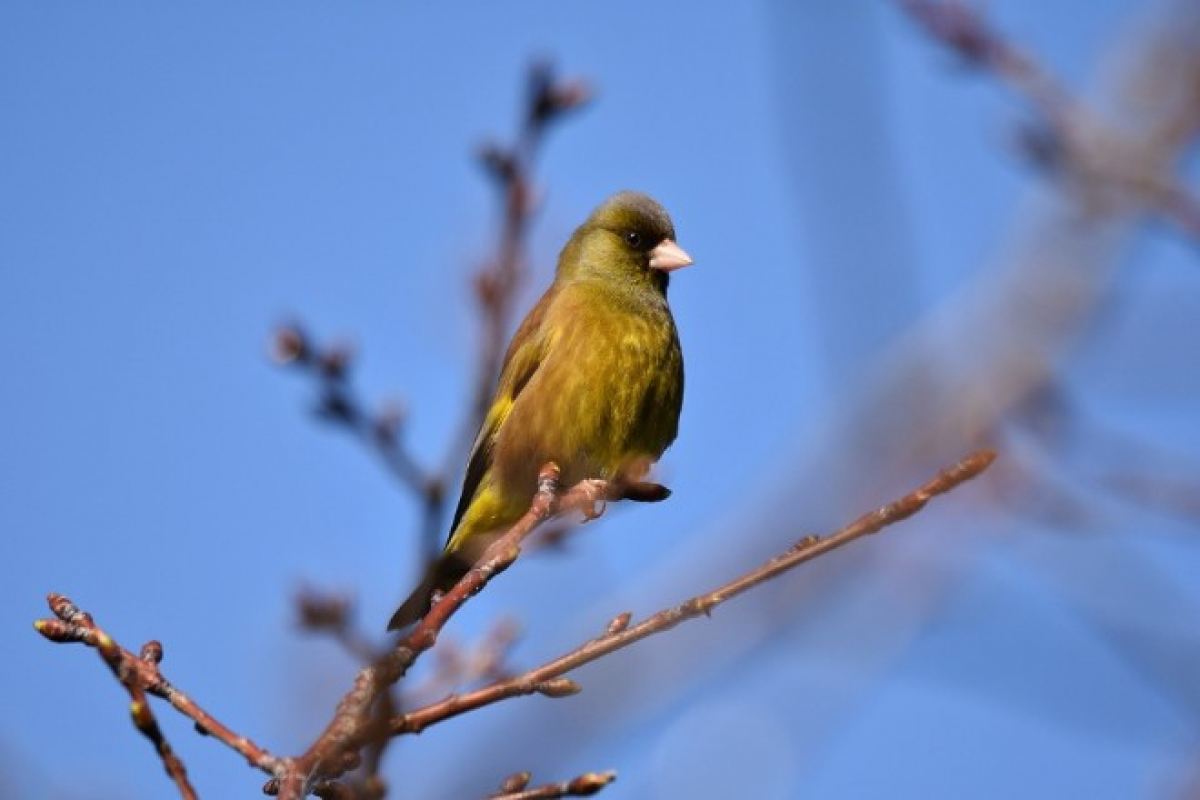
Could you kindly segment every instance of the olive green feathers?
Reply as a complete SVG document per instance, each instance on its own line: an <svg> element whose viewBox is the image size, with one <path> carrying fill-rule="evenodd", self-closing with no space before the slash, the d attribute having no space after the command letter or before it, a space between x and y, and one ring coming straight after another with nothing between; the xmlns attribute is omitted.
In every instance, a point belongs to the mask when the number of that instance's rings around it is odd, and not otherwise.
<svg viewBox="0 0 1200 800"><path fill-rule="evenodd" d="M539 469L551 460L559 466L564 488L586 479L637 480L675 439L683 399L684 375L682 354L666 295L670 272L692 262L675 241L675 230L664 208L643 193L623 192L608 199L575 231L561 253L553 283L523 321L508 348L491 405L473 445L447 545L439 561L391 619L389 629L403 628L425 615L436 592L447 590L466 573L488 543L527 512L536 489Z"/></svg>

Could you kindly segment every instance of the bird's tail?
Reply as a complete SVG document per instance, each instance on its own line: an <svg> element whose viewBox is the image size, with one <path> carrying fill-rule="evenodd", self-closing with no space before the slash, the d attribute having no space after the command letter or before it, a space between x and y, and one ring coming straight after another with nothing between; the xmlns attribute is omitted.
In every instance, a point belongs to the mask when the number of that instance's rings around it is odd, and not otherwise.
<svg viewBox="0 0 1200 800"><path fill-rule="evenodd" d="M405 628L423 618L432 606L433 596L437 589L436 582L436 567L427 571L425 576L420 583L400 606L390 619L387 627L389 631L399 630Z"/></svg>
<svg viewBox="0 0 1200 800"><path fill-rule="evenodd" d="M429 567L418 585L392 616L387 626L389 631L399 630L407 627L422 619L430 610L435 594L453 587L470 569L471 564L454 552L445 552L434 564Z"/></svg>

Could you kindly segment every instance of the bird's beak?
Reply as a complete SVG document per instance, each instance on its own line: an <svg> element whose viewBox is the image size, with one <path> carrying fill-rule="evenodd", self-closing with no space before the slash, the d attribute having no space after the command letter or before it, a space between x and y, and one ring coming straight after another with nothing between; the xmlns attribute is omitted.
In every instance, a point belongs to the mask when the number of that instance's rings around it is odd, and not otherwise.
<svg viewBox="0 0 1200 800"><path fill-rule="evenodd" d="M678 245L671 239L666 239L650 251L650 259L649 264L650 268L659 270L666 273L685 267L693 263L692 258Z"/></svg>

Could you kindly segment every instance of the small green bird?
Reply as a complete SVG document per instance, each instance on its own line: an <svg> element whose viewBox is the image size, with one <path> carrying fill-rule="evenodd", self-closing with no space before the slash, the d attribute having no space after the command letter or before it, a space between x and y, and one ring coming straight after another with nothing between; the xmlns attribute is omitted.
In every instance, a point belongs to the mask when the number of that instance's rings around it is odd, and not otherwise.
<svg viewBox="0 0 1200 800"><path fill-rule="evenodd" d="M676 241L672 221L660 204L642 193L621 192L606 200L573 234L560 254L554 282L521 324L507 350L492 403L475 440L446 548L427 576L390 619L389 631L405 627L426 615L436 593L448 590L471 568L488 544L525 514L533 500L540 468L552 460L561 468L560 484L566 488L586 479L637 481L676 438L684 385L683 359L677 332L666 298L670 272L693 263Z"/></svg>

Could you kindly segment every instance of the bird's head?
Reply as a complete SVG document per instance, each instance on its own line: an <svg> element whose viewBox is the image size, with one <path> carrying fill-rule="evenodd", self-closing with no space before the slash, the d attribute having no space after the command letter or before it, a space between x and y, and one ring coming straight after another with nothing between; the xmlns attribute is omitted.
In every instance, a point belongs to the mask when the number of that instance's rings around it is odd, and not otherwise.
<svg viewBox="0 0 1200 800"><path fill-rule="evenodd" d="M669 273L692 263L692 259L675 241L675 231L670 217L661 205L645 194L627 191L615 194L598 207L571 238L560 257L559 276L569 278L596 277L628 284L654 286L665 293Z"/></svg>

